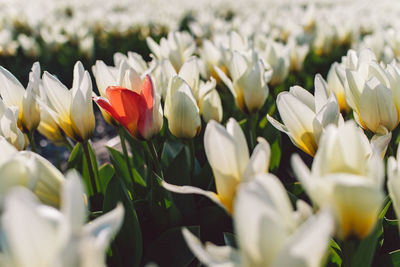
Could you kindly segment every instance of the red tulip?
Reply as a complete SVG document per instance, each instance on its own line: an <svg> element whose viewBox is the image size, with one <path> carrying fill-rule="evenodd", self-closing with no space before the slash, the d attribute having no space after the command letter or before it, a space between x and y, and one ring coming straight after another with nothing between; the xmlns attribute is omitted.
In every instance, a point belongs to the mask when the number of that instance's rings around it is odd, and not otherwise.
<svg viewBox="0 0 400 267"><path fill-rule="evenodd" d="M149 75L147 75L144 80L138 92L119 86L109 86L106 90L106 98L98 97L93 98L95 102L123 126L124 126L133 137L137 139L149 139L160 131L163 121L162 108L161 110L160 98L154 91L153 83Z"/></svg>

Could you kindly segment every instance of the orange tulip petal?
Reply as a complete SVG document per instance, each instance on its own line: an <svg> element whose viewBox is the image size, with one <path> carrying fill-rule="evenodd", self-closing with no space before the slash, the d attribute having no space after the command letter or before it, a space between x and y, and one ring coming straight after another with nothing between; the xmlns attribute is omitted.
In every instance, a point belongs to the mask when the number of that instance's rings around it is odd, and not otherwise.
<svg viewBox="0 0 400 267"><path fill-rule="evenodd" d="M147 74L143 82L141 93L145 101L146 107L148 109L153 109L154 101L154 90L152 81L150 76L148 75Z"/></svg>
<svg viewBox="0 0 400 267"><path fill-rule="evenodd" d="M103 109L112 117L116 120L118 121L119 120L119 116L111 105L108 100L102 97L99 97L95 96L91 98Z"/></svg>
<svg viewBox="0 0 400 267"><path fill-rule="evenodd" d="M114 110L118 114L118 118L114 118L118 121L129 131L132 136L138 137L137 123L139 119L140 113L139 106L141 103L141 96L135 92L131 90L121 87L114 86L106 88L106 94L109 101Z"/></svg>

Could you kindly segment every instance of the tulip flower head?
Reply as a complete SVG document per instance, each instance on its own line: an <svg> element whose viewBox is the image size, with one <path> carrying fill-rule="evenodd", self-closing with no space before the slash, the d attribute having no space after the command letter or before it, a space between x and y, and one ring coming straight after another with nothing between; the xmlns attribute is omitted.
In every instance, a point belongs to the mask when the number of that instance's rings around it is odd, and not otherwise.
<svg viewBox="0 0 400 267"><path fill-rule="evenodd" d="M267 98L269 90L267 84L271 77L272 71L267 71L261 59L258 58L257 54L253 51L249 57L234 50L231 57L230 64L228 65L229 73L232 79L232 80L226 76L225 72L217 67L214 68L221 79L229 89L234 97L237 105L240 110L246 113L253 113L258 111L264 104Z"/></svg>
<svg viewBox="0 0 400 267"><path fill-rule="evenodd" d="M42 107L47 109L49 113L65 133L74 140L79 142L86 141L89 139L93 132L95 127L95 121L92 102L92 85L89 73L85 71L81 62L77 62L74 67L74 76L72 89L68 90L56 77L46 72L43 74L43 85L49 102L41 102Z"/></svg>
<svg viewBox="0 0 400 267"><path fill-rule="evenodd" d="M111 86L106 89L106 94L107 98L98 97L94 97L94 101L110 115L114 119L127 129L128 132L135 138L149 140L161 130L163 123L163 116L160 101L160 97L155 92L151 78L147 75L142 82L136 72L132 70L126 73L126 78L131 78L124 83L133 90L119 86Z"/></svg>
<svg viewBox="0 0 400 267"><path fill-rule="evenodd" d="M378 145L387 144L390 138L384 137L387 141L370 144L364 133L351 120L338 127L332 125L328 126L322 137L310 172L297 154L293 156L292 163L295 173L313 202L320 207L328 207L334 212L337 228L337 236L343 240L354 236L360 239L365 238L372 230L376 222L384 197L383 185L384 179L383 163L380 155L383 148Z"/></svg>
<svg viewBox="0 0 400 267"><path fill-rule="evenodd" d="M329 98L325 82L319 74L315 78L315 97L306 90L299 86L291 87L289 92L283 92L278 95L277 101L277 105L283 124L280 123L268 115L267 116L268 120L274 127L288 135L294 144L309 155L314 156L318 146L320 135L329 124L333 124L337 125L344 121L339 111L339 107L336 97L332 94Z"/></svg>
<svg viewBox="0 0 400 267"><path fill-rule="evenodd" d="M210 121L207 125L204 137L204 143L206 155L214 175L217 193L201 190L203 189L187 186L174 186L163 182L164 187L171 191L179 193L191 193L202 194L208 197L231 213L233 210L233 202L235 198L237 187L241 183L250 181L254 175L268 172L270 156L270 147L267 141L263 138L259 137L258 142L250 158L246 139L237 121L232 118L227 123L226 128L214 121Z"/></svg>
<svg viewBox="0 0 400 267"><path fill-rule="evenodd" d="M238 250L229 246L219 247L209 243L204 247L198 239L186 229L182 230L184 237L189 247L201 262L207 266L270 266L274 267L283 266L299 266L316 267L321 265L329 243L329 238L335 228L330 211L324 210L316 215L309 214L305 220L297 220L302 210L294 211L284 187L276 176L269 174L262 174L255 177L251 181L240 186L235 201L235 212L233 217L235 233L238 241Z"/></svg>
<svg viewBox="0 0 400 267"><path fill-rule="evenodd" d="M41 82L40 75L40 66L38 62L33 64L32 69L29 75L29 82L26 91L20 82L7 70L0 66L0 80L1 84L0 89L0 93L5 105L8 107L14 106L19 108L18 125L21 130L26 133L33 131L37 128L40 122L40 112L38 103L36 101L36 97L39 93L39 86Z"/></svg>
<svg viewBox="0 0 400 267"><path fill-rule="evenodd" d="M345 70L348 86L345 85L347 102L353 110L354 117L359 125L366 129L376 133L384 134L388 131L392 131L398 124L400 120L400 70L395 63L389 64L385 69L376 61L376 57L371 50L363 49L358 54L353 50L349 51L347 57L347 65Z"/></svg>

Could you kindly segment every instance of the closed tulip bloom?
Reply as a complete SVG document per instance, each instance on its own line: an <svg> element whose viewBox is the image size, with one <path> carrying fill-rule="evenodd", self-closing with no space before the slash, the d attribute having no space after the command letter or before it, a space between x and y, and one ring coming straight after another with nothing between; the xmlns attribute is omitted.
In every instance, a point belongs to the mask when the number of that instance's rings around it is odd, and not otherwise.
<svg viewBox="0 0 400 267"><path fill-rule="evenodd" d="M283 125L268 115L267 116L269 121L274 127L288 135L294 144L309 155L314 156L318 146L320 135L329 124L333 124L337 125L343 121L339 108L337 100L335 96L328 97L328 93L325 82L319 74L315 76L315 97L306 90L299 86L291 87L289 92L283 92L279 94L276 102L280 116L283 122Z"/></svg>
<svg viewBox="0 0 400 267"><path fill-rule="evenodd" d="M175 76L170 79L165 104L165 115L168 120L168 127L172 134L179 138L185 138L189 139L194 137L199 134L201 127L201 123L199 111L199 108L193 94L191 88L188 83L178 76Z"/></svg>
<svg viewBox="0 0 400 267"><path fill-rule="evenodd" d="M194 187L186 186L180 187L167 184L164 181L164 186L169 190L179 193L193 193L202 194L208 197L231 213L233 208L233 202L235 198L237 188L240 183L250 181L254 175L268 172L270 156L270 147L267 141L262 138L258 138L258 143L250 157L246 140L242 130L236 121L232 117L227 123L226 128L214 121L210 121L207 125L204 137L204 143L206 155L209 163L213 171L216 187L217 194Z"/></svg>
<svg viewBox="0 0 400 267"><path fill-rule="evenodd" d="M204 247L200 241L186 229L182 230L184 237L189 247L198 259L207 266L265 266L269 267L288 266L316 267L321 266L329 244L330 237L334 229L334 221L329 211L324 210L315 215L310 215L303 221L297 219L301 209L294 211L284 187L276 176L269 174L258 175L251 181L239 187L234 209L233 222L238 244L238 249L228 246L221 247L208 243Z"/></svg>
<svg viewBox="0 0 400 267"><path fill-rule="evenodd" d="M45 71L43 77L43 83L49 102L47 103L42 102L42 106L48 110L63 131L72 139L79 142L86 141L91 137L95 127L95 121L92 100L92 85L89 73L85 71L81 62L77 62L74 67L74 76L72 89L69 90L54 76Z"/></svg>
<svg viewBox="0 0 400 267"><path fill-rule="evenodd" d="M268 95L268 86L267 84L271 77L271 72L267 72L262 62L254 51L250 56L246 56L234 50L228 68L231 79L227 77L223 70L222 70L217 67L215 69L221 79L229 89L234 97L236 104L240 110L246 113L256 113L264 104Z"/></svg>
<svg viewBox="0 0 400 267"><path fill-rule="evenodd" d="M375 133L384 134L388 131L392 131L398 124L400 120L399 109L400 111L400 89L398 86L400 83L400 71L395 64L389 64L385 70L377 61L373 52L367 49L363 49L358 54L354 51L350 51L348 55L346 71L346 75L348 86L345 86L348 103L353 110L354 117L360 126Z"/></svg>
<svg viewBox="0 0 400 267"><path fill-rule="evenodd" d="M95 97L94 99L97 104L102 108L115 120L125 127L134 138L149 140L161 130L163 123L163 115L159 95L155 93L151 78L147 75L142 82L140 78L134 70L126 71L125 80L121 84L133 89L128 89L124 87L116 86L107 87L106 94L107 98Z"/></svg>
<svg viewBox="0 0 400 267"><path fill-rule="evenodd" d="M383 185L384 179L383 163L380 154L383 148L381 145L389 143L390 138L386 138L386 142L370 143L364 133L350 120L337 128L333 125L328 127L323 135L310 172L305 165L297 155L293 156L292 163L296 175L315 205L322 207L330 207L334 213L337 227L337 236L343 240L354 236L360 239L365 238L372 230L376 222L384 197Z"/></svg>
<svg viewBox="0 0 400 267"><path fill-rule="evenodd" d="M38 103L36 101L36 97L39 93L39 86L41 82L40 75L40 66L38 62L33 64L32 69L29 75L29 82L26 91L20 82L7 70L0 66L0 82L1 80L0 93L2 98L6 106L15 106L19 108L18 125L23 132L27 133L33 131L37 128L40 122L40 112Z"/></svg>

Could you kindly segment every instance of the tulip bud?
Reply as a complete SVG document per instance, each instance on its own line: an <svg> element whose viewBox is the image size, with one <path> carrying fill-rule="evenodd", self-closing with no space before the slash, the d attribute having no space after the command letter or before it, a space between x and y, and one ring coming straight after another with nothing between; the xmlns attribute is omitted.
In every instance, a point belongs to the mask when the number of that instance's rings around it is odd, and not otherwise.
<svg viewBox="0 0 400 267"><path fill-rule="evenodd" d="M270 72L266 72L263 64L261 60L259 60L255 52L249 57L243 55L236 51L234 51L229 65L229 72L232 79L229 79L223 71L217 67L215 69L222 80L230 90L233 95L240 110L246 113L253 113L258 111L263 106L268 95L268 86L267 84L270 78Z"/></svg>
<svg viewBox="0 0 400 267"><path fill-rule="evenodd" d="M110 115L115 120L125 127L134 138L150 140L154 135L158 134L162 127L163 123L163 115L160 101L160 97L154 90L151 78L147 75L143 82L134 70L132 69L125 73L125 76L122 84L130 88L128 89L123 87L115 86L108 87L106 91L107 98L93 97L94 101Z"/></svg>
<svg viewBox="0 0 400 267"><path fill-rule="evenodd" d="M178 138L192 138L199 134L201 128L201 124L199 112L199 109L191 89L189 85L184 80L178 76L174 76L169 82L167 94L165 102L165 115L168 120L169 131Z"/></svg>
<svg viewBox="0 0 400 267"><path fill-rule="evenodd" d="M79 142L86 141L89 139L93 132L95 127L95 121L92 102L92 86L91 79L88 72L84 70L82 63L77 62L74 67L74 76L72 90L68 90L57 78L46 72L43 74L43 84L49 101L48 103L42 102L42 106L48 110L63 131L72 139Z"/></svg>

